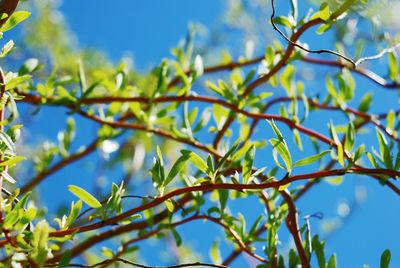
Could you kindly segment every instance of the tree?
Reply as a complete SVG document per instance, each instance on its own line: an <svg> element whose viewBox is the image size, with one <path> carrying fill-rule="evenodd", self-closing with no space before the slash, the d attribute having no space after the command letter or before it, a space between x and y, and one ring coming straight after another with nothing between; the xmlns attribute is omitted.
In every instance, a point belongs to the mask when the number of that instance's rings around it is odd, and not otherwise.
<svg viewBox="0 0 400 268"><path fill-rule="evenodd" d="M247 52L236 58L225 52L221 58L198 54L194 36L195 27L191 28L183 44L173 49L173 58L165 59L149 73L139 74L125 60L115 66L99 51L80 51L73 46L71 35L61 21L54 20L54 1L36 1L22 8L34 9L32 18L27 11L14 11L19 1L7 0L0 3L3 38L8 40L8 31L21 22L24 28L20 46L14 49L14 41L7 41L1 52L5 72L0 72L1 88L0 129L2 170L0 184L3 193L0 211L2 267L103 267L117 265L124 267L151 267L140 263L144 241L154 238L171 247L177 262L170 267L206 266L213 267L234 266L238 256L244 254L256 267L337 267L336 255L325 250L323 240L312 226L312 219L323 217L316 211L307 215L298 209L298 201L327 180L334 185L359 176L376 182L376 187L384 186L388 195L399 195L400 156L398 132L400 127L399 112L387 96L394 98L400 86L396 39L385 25L390 19L371 15L382 6L375 2L347 0L322 2L317 11L304 12L309 4L292 0L289 4L276 7L274 1L267 1L271 14L270 25L275 39L262 44L263 54L253 59L249 42ZM96 166L88 173L111 174L117 178L105 186L94 180L63 182L69 186L52 189L62 200L67 190L74 195L74 201L51 213L44 208L53 204L43 204L41 184L63 170L71 170L87 157ZM23 125L25 115L30 119L44 111L45 124L49 124L51 112L66 123L65 129L59 129L56 142L41 142L34 147L20 135L38 130ZM217 237L204 235L209 241L210 262L203 262L185 241L200 230L181 231L199 221L222 230ZM317 34L335 37L335 49L314 49L314 43L306 44L302 38L316 29ZM325 68L323 78L308 79L303 67ZM240 1L227 13L236 19L247 13ZM375 87L384 97L372 96L371 91L358 89L359 80ZM385 249L381 256L381 267L389 267L391 252ZM387 107L373 107L372 100L387 101ZM350 207L346 202L340 209L341 215L348 215ZM356 32L358 22L367 33ZM251 217L248 210L259 211L257 217ZM278 15L284 9L289 10L289 16ZM21 174L34 176L20 180ZM368 66L373 61L380 64ZM318 85L318 90L308 88Z"/></svg>

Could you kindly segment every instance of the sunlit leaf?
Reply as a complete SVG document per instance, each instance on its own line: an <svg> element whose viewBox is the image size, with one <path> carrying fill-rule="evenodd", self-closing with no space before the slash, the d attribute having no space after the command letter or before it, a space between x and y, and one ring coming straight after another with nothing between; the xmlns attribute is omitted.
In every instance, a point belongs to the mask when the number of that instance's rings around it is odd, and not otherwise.
<svg viewBox="0 0 400 268"><path fill-rule="evenodd" d="M92 195L85 190L80 187L73 185L69 185L68 188L68 190L84 202L88 205L93 208L98 208L102 207L101 203Z"/></svg>
<svg viewBox="0 0 400 268"><path fill-rule="evenodd" d="M295 167L307 165L311 164L318 161L324 156L329 153L330 153L330 150L327 150L320 153L307 157L295 162L293 165L293 167Z"/></svg>
<svg viewBox="0 0 400 268"><path fill-rule="evenodd" d="M25 20L29 17L31 13L26 11L17 11L12 14L11 15L2 26L0 29L1 32L5 32L12 29L13 28L18 24Z"/></svg>

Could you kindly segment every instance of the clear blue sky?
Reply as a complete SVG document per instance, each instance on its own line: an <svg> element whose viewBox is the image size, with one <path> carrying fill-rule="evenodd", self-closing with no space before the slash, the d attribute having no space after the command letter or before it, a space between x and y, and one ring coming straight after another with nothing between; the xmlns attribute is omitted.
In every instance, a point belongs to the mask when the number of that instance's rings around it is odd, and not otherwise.
<svg viewBox="0 0 400 268"><path fill-rule="evenodd" d="M61 7L73 32L77 34L81 47L95 47L105 51L113 60L117 60L128 52L132 54L139 69L146 69L170 54L169 49L177 44L180 38L184 37L187 31L187 24L192 21L211 26L215 24L223 8L222 1L214 0L176 0L172 1L160 0L143 1L121 0L116 1L96 0L79 1L75 0L67 0ZM344 184L339 187L332 187L323 182L299 202L299 210L304 215L322 211L327 219L336 215L337 204L343 201L351 202L354 198L354 185L362 185L367 189L368 201L359 206L349 219L345 219L343 228L328 237L326 247L328 253L337 252L339 267L361 267L365 263L373 267L378 267L381 252L388 247L392 250L392 267L400 267L400 245L398 241L400 234L398 223L399 216L393 211L399 211L400 205L397 197L385 188L367 178L356 178L349 176ZM371 84L363 79L359 79L358 86L363 87L362 91L371 88ZM312 221L314 230L318 230L320 223L316 220ZM381 100L386 96L391 96L382 92ZM197 234L200 241L202 236L201 232ZM373 87L377 91L382 89Z"/></svg>
<svg viewBox="0 0 400 268"><path fill-rule="evenodd" d="M157 63L164 57L170 56L170 48L176 46L179 40L185 36L189 22L199 22L206 25L212 25L220 13L222 8L221 0L178 0L170 1L160 0L142 1L122 0L114 1L96 0L75 1L64 1L62 7L71 28L79 37L80 44L85 47L94 47L105 50L113 59L118 59L126 53L132 53L139 68L145 68Z"/></svg>

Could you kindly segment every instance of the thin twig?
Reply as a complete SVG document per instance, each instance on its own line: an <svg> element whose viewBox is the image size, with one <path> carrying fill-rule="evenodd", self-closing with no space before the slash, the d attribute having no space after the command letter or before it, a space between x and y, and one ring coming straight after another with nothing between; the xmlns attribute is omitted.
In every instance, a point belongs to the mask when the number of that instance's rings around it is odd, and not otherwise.
<svg viewBox="0 0 400 268"><path fill-rule="evenodd" d="M309 49L301 45L294 41L293 41L282 32L276 25L274 21L276 11L275 10L275 1L271 0L272 12L272 14L270 18L270 21L274 29L288 42L292 45L305 51L309 53L313 53L318 54L326 53L335 55L347 61L353 65L353 68L357 66L356 62L348 57L338 52L329 49L325 49L315 50ZM336 18L336 13L333 13L330 18L332 20ZM349 0L346 2L353 2L356 0ZM320 20L322 22L324 21L320 19L316 19L316 20Z"/></svg>
<svg viewBox="0 0 400 268"><path fill-rule="evenodd" d="M201 262L197 262L167 266L152 266L146 265L131 261L128 260L123 258L114 258L112 259L108 259L92 265L73 264L69 264L63 267L75 267L88 268L92 268L99 267L105 265L109 265L115 262L118 262L129 265L133 267L146 268L171 268L192 267L212 267L223 268L227 268L227 266L223 265L213 264ZM55 264L53 265L47 265L44 267L55 267L59 264Z"/></svg>

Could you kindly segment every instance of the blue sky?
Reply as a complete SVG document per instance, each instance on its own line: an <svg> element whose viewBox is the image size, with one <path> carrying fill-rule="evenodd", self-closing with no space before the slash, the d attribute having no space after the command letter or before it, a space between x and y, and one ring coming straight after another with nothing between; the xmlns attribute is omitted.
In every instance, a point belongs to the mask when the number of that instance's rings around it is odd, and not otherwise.
<svg viewBox="0 0 400 268"><path fill-rule="evenodd" d="M92 0L78 1L69 0L62 4L61 9L64 13L71 29L77 36L81 47L93 47L105 51L112 59L116 61L125 55L133 55L136 65L141 70L145 70L157 63L164 57L170 56L170 48L176 45L186 34L188 22L199 22L209 27L218 22L218 16L222 13L223 7L222 1L214 0L176 0L172 1L158 0L145 1L119 0L110 5L110 1L102 0ZM361 267L365 263L378 268L381 251L389 247L392 251L393 267L400 266L400 246L397 241L400 236L400 232L397 225L398 217L393 211L398 211L400 207L397 197L385 188L367 178L358 178L354 176L348 176L344 184L338 187L333 187L323 182L313 190L299 202L299 209L302 215L323 212L326 219L336 216L337 205L343 201L350 202L354 199L354 190L357 186L364 187L368 194L368 200L359 206L349 219L343 219L345 223L341 229L327 238L327 253L337 252L339 267ZM358 87L363 92L371 88L371 84L364 79L357 79ZM379 97L378 101L388 100L393 93L380 92L375 94ZM321 46L329 46L329 37L321 42L316 43ZM316 220L312 220L314 230L318 230L320 223ZM318 125L318 116L310 126L325 128ZM375 106L376 111L384 111L385 107ZM200 250L207 245L197 241ZM383 89L372 87L373 91L380 91ZM239 205L238 209L244 208Z"/></svg>
<svg viewBox="0 0 400 268"><path fill-rule="evenodd" d="M134 56L135 62L140 69L147 68L159 62L163 57L170 56L170 49L178 44L179 40L185 36L189 22L197 22L207 25L212 25L216 20L222 9L222 3L218 0L180 0L168 1L162 0L142 1L120 0L111 2L102 0L86 0L84 1L64 1L62 8L72 30L78 35L80 44L84 47L95 47L103 50L109 54L112 59L118 59L128 53Z"/></svg>

